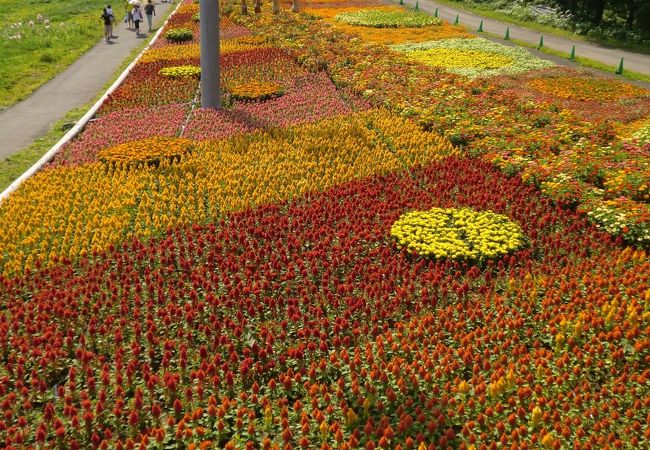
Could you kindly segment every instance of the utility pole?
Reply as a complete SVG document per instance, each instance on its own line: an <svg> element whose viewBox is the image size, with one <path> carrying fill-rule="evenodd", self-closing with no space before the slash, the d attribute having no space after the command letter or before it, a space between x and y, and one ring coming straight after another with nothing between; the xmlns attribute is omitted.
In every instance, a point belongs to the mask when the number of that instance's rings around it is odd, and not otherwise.
<svg viewBox="0 0 650 450"><path fill-rule="evenodd" d="M202 108L221 109L220 83L220 64L219 60L220 50L219 11L219 0L200 0L201 62L201 104Z"/></svg>

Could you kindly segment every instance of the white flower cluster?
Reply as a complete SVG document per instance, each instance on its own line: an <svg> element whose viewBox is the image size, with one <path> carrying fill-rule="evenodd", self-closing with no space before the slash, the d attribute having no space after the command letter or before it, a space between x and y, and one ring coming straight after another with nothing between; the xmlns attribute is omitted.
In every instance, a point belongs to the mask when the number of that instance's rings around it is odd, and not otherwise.
<svg viewBox="0 0 650 450"><path fill-rule="evenodd" d="M24 39L25 35L23 30L28 30L27 28L34 30L39 28L39 25L43 25L44 30L50 30L50 20L41 14L38 14L35 20L30 20L24 24L21 22L15 22L11 24L6 28L2 34L6 39L11 40L19 40Z"/></svg>

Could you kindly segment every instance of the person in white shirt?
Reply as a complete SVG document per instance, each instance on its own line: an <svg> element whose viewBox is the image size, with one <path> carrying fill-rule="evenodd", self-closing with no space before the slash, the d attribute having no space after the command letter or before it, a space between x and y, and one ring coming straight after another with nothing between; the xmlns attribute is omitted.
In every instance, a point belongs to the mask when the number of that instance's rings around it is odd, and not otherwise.
<svg viewBox="0 0 650 450"><path fill-rule="evenodd" d="M133 20L135 26L136 36L138 37L140 36L140 32L139 25L143 18L141 10L139 5L135 5L132 12Z"/></svg>

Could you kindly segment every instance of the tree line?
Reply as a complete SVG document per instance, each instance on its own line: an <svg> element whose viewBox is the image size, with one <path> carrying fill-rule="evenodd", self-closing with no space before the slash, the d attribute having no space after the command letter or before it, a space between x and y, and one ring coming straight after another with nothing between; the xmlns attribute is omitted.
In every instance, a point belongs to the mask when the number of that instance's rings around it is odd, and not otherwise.
<svg viewBox="0 0 650 450"><path fill-rule="evenodd" d="M646 31L650 31L650 0L557 0L557 4L561 9L569 11L577 20L584 21L588 21L596 25L600 25L604 24L607 15L617 17L624 20L627 28L635 28Z"/></svg>

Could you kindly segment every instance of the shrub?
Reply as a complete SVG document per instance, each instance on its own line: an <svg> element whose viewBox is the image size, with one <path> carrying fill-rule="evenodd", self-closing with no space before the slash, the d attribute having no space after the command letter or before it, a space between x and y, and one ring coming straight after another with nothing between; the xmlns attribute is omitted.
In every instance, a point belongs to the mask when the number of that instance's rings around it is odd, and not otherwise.
<svg viewBox="0 0 650 450"><path fill-rule="evenodd" d="M178 28L176 29L172 29L166 32L165 36L169 41L174 42L183 42L192 40L193 36L192 31L186 28Z"/></svg>

